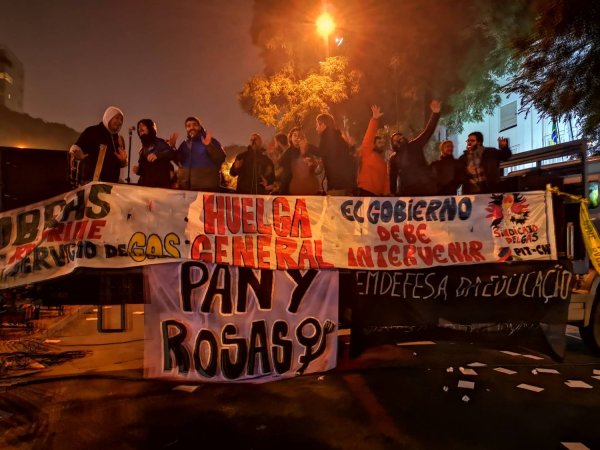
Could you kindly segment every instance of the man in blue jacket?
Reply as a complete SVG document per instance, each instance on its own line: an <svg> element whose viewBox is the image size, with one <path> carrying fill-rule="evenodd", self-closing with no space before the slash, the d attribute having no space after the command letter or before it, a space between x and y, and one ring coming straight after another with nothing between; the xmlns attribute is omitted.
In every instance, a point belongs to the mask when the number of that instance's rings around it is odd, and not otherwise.
<svg viewBox="0 0 600 450"><path fill-rule="evenodd" d="M179 165L178 174L178 185L180 189L189 190L211 192L217 192L220 187L220 172L221 166L225 159L225 153L220 143L212 137L211 133L206 131L201 125L199 119L195 117L188 117L185 121L185 126L187 135L187 139L180 144L177 153L177 161Z"/></svg>

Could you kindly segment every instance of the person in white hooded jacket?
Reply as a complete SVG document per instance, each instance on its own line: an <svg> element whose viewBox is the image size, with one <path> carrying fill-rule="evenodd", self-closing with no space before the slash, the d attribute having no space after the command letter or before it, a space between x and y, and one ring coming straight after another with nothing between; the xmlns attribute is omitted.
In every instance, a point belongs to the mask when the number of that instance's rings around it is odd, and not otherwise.
<svg viewBox="0 0 600 450"><path fill-rule="evenodd" d="M70 151L72 163L78 163L77 177L76 184L85 184L92 181L98 160L100 145L106 145L106 151L98 181L111 182L115 183L119 181L120 169L128 164L123 137L118 135L123 123L123 113L118 107L110 106L105 111L101 123L86 128L80 136L75 144L71 146Z"/></svg>

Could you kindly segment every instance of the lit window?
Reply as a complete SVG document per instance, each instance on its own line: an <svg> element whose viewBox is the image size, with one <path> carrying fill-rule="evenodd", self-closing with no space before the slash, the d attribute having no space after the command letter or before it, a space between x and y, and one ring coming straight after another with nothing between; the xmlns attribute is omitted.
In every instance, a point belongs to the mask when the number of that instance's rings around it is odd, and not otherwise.
<svg viewBox="0 0 600 450"><path fill-rule="evenodd" d="M500 132L517 126L517 102L515 101L501 107L500 112Z"/></svg>

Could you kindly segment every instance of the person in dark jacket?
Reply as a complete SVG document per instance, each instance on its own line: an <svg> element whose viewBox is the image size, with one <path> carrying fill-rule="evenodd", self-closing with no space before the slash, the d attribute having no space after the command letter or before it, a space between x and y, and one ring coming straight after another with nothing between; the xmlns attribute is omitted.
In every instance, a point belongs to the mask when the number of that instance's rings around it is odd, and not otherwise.
<svg viewBox="0 0 600 450"><path fill-rule="evenodd" d="M327 181L327 195L349 196L353 193L356 184L355 169L355 162L348 143L344 140L340 131L335 126L334 118L328 114L319 114L316 119L316 130L320 136L319 151L319 155L323 162L325 174Z"/></svg>
<svg viewBox="0 0 600 450"><path fill-rule="evenodd" d="M128 164L123 137L118 135L123 123L123 113L118 107L110 106L105 111L101 123L86 128L75 143L70 149L72 164L77 166L77 184L84 184L93 180L99 157L101 144L107 147L101 166L98 181L111 182L115 183L119 182L120 169Z"/></svg>
<svg viewBox="0 0 600 450"><path fill-rule="evenodd" d="M266 155L266 151L262 145L262 139L259 134L253 133L250 138L250 144L245 151L237 155L235 160L230 169L230 175L233 177L238 177L236 192L244 194L257 194L262 195L269 194L274 187L275 176L273 161Z"/></svg>
<svg viewBox="0 0 600 450"><path fill-rule="evenodd" d="M456 195L459 187L463 184L464 178L462 167L456 158L454 158L454 145L452 141L447 140L440 143L440 159L433 162L430 166L437 185L436 195Z"/></svg>
<svg viewBox="0 0 600 450"><path fill-rule="evenodd" d="M143 186L152 187L171 188L171 183L173 166L170 162L176 158L176 151L167 142L162 139L157 137L157 128L155 122L150 119L141 119L137 125L137 132L142 144L139 154L138 166L134 166L134 172L139 176L138 185Z"/></svg>
<svg viewBox="0 0 600 450"><path fill-rule="evenodd" d="M483 146L484 137L482 133L477 131L469 134L467 141L467 148L459 159L462 171L466 179L463 185L463 194L495 193L500 189L500 175L499 168L500 162L508 159L512 154L507 139L502 137L498 138L499 149Z"/></svg>
<svg viewBox="0 0 600 450"><path fill-rule="evenodd" d="M433 134L439 120L441 107L441 102L434 100L430 103L431 115L425 128L419 135L410 141L399 132L391 136L391 144L393 152L389 162L390 189L392 194L397 196L430 195L435 195L435 181L423 153L424 147Z"/></svg>
<svg viewBox="0 0 600 450"><path fill-rule="evenodd" d="M198 117L187 117L185 123L187 138L178 148L176 160L179 166L177 176L179 189L210 192L216 192L220 190L220 170L226 156L221 144L208 132L202 127ZM174 146L177 137L175 133L170 139L170 144Z"/></svg>

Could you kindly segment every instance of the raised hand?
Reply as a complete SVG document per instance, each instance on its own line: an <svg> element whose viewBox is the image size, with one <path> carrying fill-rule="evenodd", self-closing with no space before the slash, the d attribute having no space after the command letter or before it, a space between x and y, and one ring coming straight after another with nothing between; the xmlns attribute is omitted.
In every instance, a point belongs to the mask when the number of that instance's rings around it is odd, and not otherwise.
<svg viewBox="0 0 600 450"><path fill-rule="evenodd" d="M148 162L153 162L157 160L157 155L153 153L149 153L147 157Z"/></svg>
<svg viewBox="0 0 600 450"><path fill-rule="evenodd" d="M172 148L176 148L176 145L178 137L178 133L175 133L175 132L171 134L167 140L167 142Z"/></svg>
<svg viewBox="0 0 600 450"><path fill-rule="evenodd" d="M508 143L508 138L502 137L502 136L498 138L498 143L499 149L503 149L508 148L509 144Z"/></svg>
<svg viewBox="0 0 600 450"><path fill-rule="evenodd" d="M202 136L202 143L206 146L210 144L212 139L212 135L210 131L206 130L206 134L203 138Z"/></svg>
<svg viewBox="0 0 600 450"><path fill-rule="evenodd" d="M432 100L430 104L430 108L433 113L439 113L441 110L441 102L438 100Z"/></svg>
<svg viewBox="0 0 600 450"><path fill-rule="evenodd" d="M383 114L385 113L381 112L381 108L377 105L373 105L371 106L372 114L372 118L377 120L378 119L383 116Z"/></svg>

